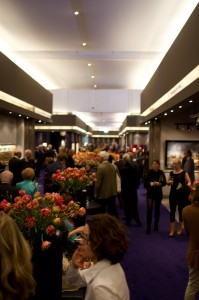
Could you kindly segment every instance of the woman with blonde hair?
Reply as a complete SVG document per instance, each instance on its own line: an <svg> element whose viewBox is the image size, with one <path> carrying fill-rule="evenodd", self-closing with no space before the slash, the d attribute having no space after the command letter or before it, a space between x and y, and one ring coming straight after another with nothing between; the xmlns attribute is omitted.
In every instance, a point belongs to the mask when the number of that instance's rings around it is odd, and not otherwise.
<svg viewBox="0 0 199 300"><path fill-rule="evenodd" d="M34 169L30 168L27 168L22 171L22 173L23 181L20 182L16 184L16 187L20 189L21 190L25 190L26 194L30 195L33 199L35 193L38 191L39 187L38 183L34 181L33 180L34 176L35 178L35 173Z"/></svg>
<svg viewBox="0 0 199 300"><path fill-rule="evenodd" d="M31 259L32 255L30 247L28 243L23 236L19 229L17 225L12 218L3 212L0 212L0 274L0 300L21 300L30 299L34 295L35 287L35 281L32 274L32 266Z"/></svg>
<svg viewBox="0 0 199 300"><path fill-rule="evenodd" d="M175 233L175 219L176 207L178 207L179 217L179 223L177 232L177 236L182 234L183 225L182 214L182 210L188 203L188 199L187 186L190 187L191 185L191 181L189 176L187 172L183 171L182 167L182 163L180 159L175 159L173 162L173 171L171 171L168 180L167 184L171 187L169 196L170 212L170 231L169 236L173 237Z"/></svg>

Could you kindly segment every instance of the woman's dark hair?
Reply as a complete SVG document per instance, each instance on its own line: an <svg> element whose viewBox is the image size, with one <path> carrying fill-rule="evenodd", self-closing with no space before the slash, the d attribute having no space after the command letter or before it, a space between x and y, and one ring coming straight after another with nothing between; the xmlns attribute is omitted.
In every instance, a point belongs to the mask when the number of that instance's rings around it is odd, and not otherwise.
<svg viewBox="0 0 199 300"><path fill-rule="evenodd" d="M128 240L127 236L126 231L123 225L116 217L105 214L99 214L94 216L90 219L87 222L90 232L89 236L90 246L98 261L103 260L101 259L106 259L110 260L113 265L121 261L128 248Z"/></svg>

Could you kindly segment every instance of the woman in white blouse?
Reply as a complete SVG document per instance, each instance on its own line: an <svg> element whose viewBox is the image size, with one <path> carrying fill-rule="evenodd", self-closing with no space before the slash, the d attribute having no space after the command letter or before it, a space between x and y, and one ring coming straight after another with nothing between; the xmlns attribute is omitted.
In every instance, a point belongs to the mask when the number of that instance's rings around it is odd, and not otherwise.
<svg viewBox="0 0 199 300"><path fill-rule="evenodd" d="M74 230L75 233L80 232L78 239L79 244L78 248L73 255L66 272L68 282L79 287L87 287L85 298L85 300L117 300L129 300L130 298L129 291L124 272L120 264L120 262L127 250L128 244L128 239L124 228L120 221L114 217L107 214L98 214L89 219L86 225Z"/></svg>

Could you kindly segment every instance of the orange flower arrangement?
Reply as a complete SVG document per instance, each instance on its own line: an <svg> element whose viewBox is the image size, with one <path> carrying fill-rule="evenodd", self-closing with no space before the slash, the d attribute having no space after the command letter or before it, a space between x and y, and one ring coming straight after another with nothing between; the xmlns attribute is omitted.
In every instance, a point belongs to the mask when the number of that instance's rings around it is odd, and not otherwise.
<svg viewBox="0 0 199 300"><path fill-rule="evenodd" d="M21 190L19 193L19 196L14 199L14 203L11 203L4 199L0 204L0 209L11 216L15 221L18 225L21 231L27 240L28 240L32 246L38 238L41 240L41 246L43 251L51 247L51 243L50 238L57 234L58 230L63 230L63 227L67 231L65 224L68 220L81 216L85 215L86 210L77 203L72 200L65 199L57 193L46 193L43 198L39 192L35 193L33 201L31 196L25 194L25 191Z"/></svg>

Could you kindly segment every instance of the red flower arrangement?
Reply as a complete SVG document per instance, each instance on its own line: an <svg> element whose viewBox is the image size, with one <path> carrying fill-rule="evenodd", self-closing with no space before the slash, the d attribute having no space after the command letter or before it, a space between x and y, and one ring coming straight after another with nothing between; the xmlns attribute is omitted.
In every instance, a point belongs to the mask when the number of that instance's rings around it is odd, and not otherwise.
<svg viewBox="0 0 199 300"><path fill-rule="evenodd" d="M88 187L93 185L96 180L96 173L94 172L90 172L90 169L85 168L81 168L79 169L75 167L76 168L66 168L66 169L62 171L58 170L52 176L52 180L56 182L60 187L60 191L63 193L74 195L84 190Z"/></svg>
<svg viewBox="0 0 199 300"><path fill-rule="evenodd" d="M11 203L4 199L0 204L0 209L11 216L15 221L18 225L25 238L29 241L33 246L37 238L41 239L41 246L43 250L45 250L51 247L50 237L56 235L57 231L65 226L64 220L65 221L75 218L78 216L84 216L86 212L85 208L79 206L80 205L69 198L70 199L65 199L57 193L46 193L43 198L39 192L35 193L33 201L30 195L25 195L25 191L19 191L19 196L14 199L14 203Z"/></svg>

